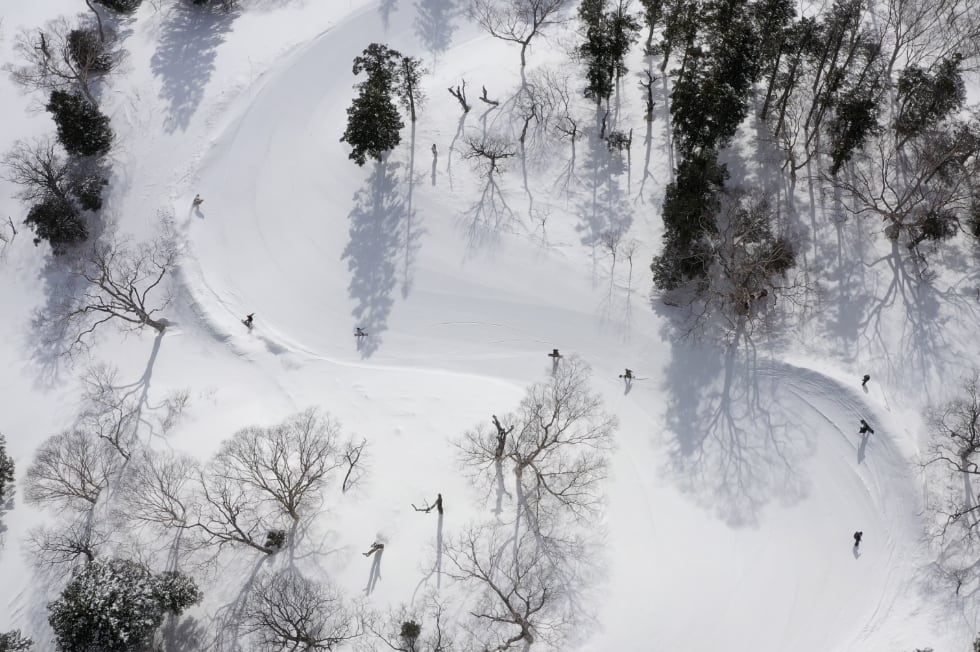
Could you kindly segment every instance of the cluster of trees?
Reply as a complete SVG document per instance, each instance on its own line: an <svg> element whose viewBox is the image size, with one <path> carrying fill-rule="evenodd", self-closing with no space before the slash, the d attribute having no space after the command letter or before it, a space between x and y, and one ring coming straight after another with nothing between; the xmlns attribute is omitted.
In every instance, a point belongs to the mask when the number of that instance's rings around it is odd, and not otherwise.
<svg viewBox="0 0 980 652"><path fill-rule="evenodd" d="M704 2L645 3L646 17L662 19L662 39L657 49L664 56L664 69L672 55L679 57L679 68L670 71L674 81L670 107L674 150L679 160L673 181L666 188L663 206L663 251L655 257L651 266L655 286L663 291L686 295L692 304L697 300L705 309L701 314L720 314L737 319L753 317L753 301L768 295L796 262L792 244L776 228L778 210L767 196L726 188L730 172L719 160L719 151L728 145L748 113L750 94L771 53L772 45L767 39L774 22L782 16L793 16L792 5L776 0L711 0ZM655 25L649 22L650 43Z"/></svg>
<svg viewBox="0 0 980 652"><path fill-rule="evenodd" d="M108 175L105 157L112 145L113 134L108 117L101 112L98 101L98 83L115 68L121 56L114 34L106 28L99 12L92 3L87 3L96 21L57 19L36 32L24 30L17 38L14 48L21 60L20 65L6 67L16 82L28 89L44 91L49 95L45 107L56 124L57 140L46 138L18 143L5 157L6 176L21 188L20 197L29 206L25 222L35 234L35 244L47 241L55 254L65 253L70 247L87 239L90 232L86 214L94 214L102 208L102 194ZM117 0L101 3L108 9L121 13L133 11L140 3L132 0Z"/></svg>
<svg viewBox="0 0 980 652"><path fill-rule="evenodd" d="M625 59L629 51L638 38L641 25L637 17L629 12L630 4L628 0L620 0L610 9L608 0L583 0L578 11L584 33L584 41L579 47L579 54L586 65L586 85L584 91L585 96L599 104L605 101L607 106L614 90L619 88L621 78L627 71Z"/></svg>
<svg viewBox="0 0 980 652"><path fill-rule="evenodd" d="M171 532L190 548L237 546L272 555L285 546L299 521L320 507L326 484L335 478L343 491L355 485L364 474L364 441L342 440L338 422L312 408L271 426L243 428L227 441L206 465L173 453L159 453L137 446L136 432L143 418L137 405L114 389L112 372L100 368L86 377L86 404L77 426L43 441L25 475L25 497L28 503L52 507L69 516L69 521L33 530L30 537L35 562L43 566L70 566L74 575L60 597L48 607L61 650L95 649L136 650L151 638L167 612L177 615L201 598L194 581L176 571L155 575L143 564L107 555L113 548L112 527L149 528L159 534ZM309 643L309 649L325 649L360 633L360 626L335 590L291 572L271 575L260 581L249 600L248 621L265 649L280 649L288 641ZM109 486L117 488L110 504L106 498Z"/></svg>
<svg viewBox="0 0 980 652"><path fill-rule="evenodd" d="M448 573L471 590L473 621L466 626L485 649L523 649L538 642L561 650L576 632L568 614L584 607L596 533L594 526L602 505L602 488L617 422L589 387L590 370L582 360L574 356L559 361L549 382L531 385L517 409L465 434L458 444L462 465L477 486L486 490L495 519L472 525L446 547L452 569Z"/></svg>
<svg viewBox="0 0 980 652"><path fill-rule="evenodd" d="M794 184L798 170L808 168L810 182L820 178L844 192L841 210L882 218L889 238L903 240L917 255L920 243L951 238L961 232L980 235L980 115L963 116L965 98L962 71L974 68L980 54L980 10L968 1L942 0L940 8L920 0L885 0L880 20L870 20L871 7L860 0L839 0L817 15L800 18L787 0L644 0L642 12L648 26L647 50L663 56L662 71L673 61L671 103L673 147L678 159L674 180L667 187L663 203L664 243L651 266L655 286L663 292L697 297L729 295L719 308L727 315L753 316L743 298L764 296L787 286L784 274L796 264L793 248L778 228L779 205L770 211L773 218L745 251L744 220L732 222L730 206L744 203L744 191L726 191L729 173L718 157L748 115L749 99L755 91L761 100L759 118L785 156L785 168ZM772 264L758 265L760 250ZM732 261L749 261L749 270Z"/></svg>
<svg viewBox="0 0 980 652"><path fill-rule="evenodd" d="M400 132L404 124L395 102L401 102L414 123L424 100L424 95L420 86L422 77L426 72L418 58L405 56L383 44L372 43L353 61L353 73L357 75L364 74L366 79L354 87L359 91L348 110L348 125L340 140L349 144L351 148L349 158L361 166L370 158L380 161L385 152L392 150L401 142Z"/></svg>

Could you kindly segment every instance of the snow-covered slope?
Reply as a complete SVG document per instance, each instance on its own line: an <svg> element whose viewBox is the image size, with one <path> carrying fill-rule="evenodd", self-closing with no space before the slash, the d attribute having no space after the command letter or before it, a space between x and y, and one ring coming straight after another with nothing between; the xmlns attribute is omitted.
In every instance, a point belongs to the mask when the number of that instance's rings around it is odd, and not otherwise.
<svg viewBox="0 0 980 652"><path fill-rule="evenodd" d="M605 570L586 650L896 651L926 646L962 650L976 628L976 613L928 592L920 483L917 470L919 384L932 389L976 343L964 341L970 313L950 312L943 331L915 334L916 347L944 333L958 344L926 370L879 358L904 338L901 305L882 302L883 325L873 337L811 320L795 345L762 338L756 348L736 351L675 341L673 331L650 308L647 263L657 245L658 213L667 167L655 133L651 178L640 193L635 160L630 187L593 205L585 172L565 194L555 189L557 151L528 171L528 187L547 218L546 232L531 220L518 162L509 165L501 181L515 216L494 227L474 222L469 211L479 196L479 178L450 146L458 129L459 108L444 89L463 79L503 97L517 82L517 51L481 34L459 12L432 26L418 12L449 0L398 4L384 17L375 2L254 3L239 15L192 23L184 9L144 6L129 26L127 67L111 85L105 102L119 135L108 212L125 232L147 238L164 215L173 218L186 252L175 280L179 290L164 337L105 334L91 357L118 365L125 380L142 383L153 405L174 388L189 390L187 416L172 434L146 442L206 457L240 426L272 423L305 406L320 405L370 442L370 475L355 495L330 497L307 535L313 553L304 563L377 608L412 601L421 590L446 586L435 546L488 510L462 476L451 440L517 404L526 385L546 379L552 347L590 362L596 388L620 420L603 521ZM0 423L21 473L38 441L70 424L76 409L76 371L33 351L29 318L54 274L22 232L0 265L0 289L8 315L0 325L0 391L6 400ZM385 166L356 167L339 141L351 92L350 60L373 40L427 59L429 104ZM47 642L43 604L59 587L38 583L28 569L22 539L40 516L18 498L4 517L0 630L16 626ZM224 625L259 558L243 551L223 559L223 570L205 581L206 602L193 613L204 630ZM878 298L877 240L861 234L860 255L870 270L859 277L841 255L827 303L845 317L844 287ZM640 243L632 264L611 261L593 244L596 215L614 215ZM17 127L3 138L45 130L44 115L28 121L23 102L6 102L3 118ZM379 536L387 541L380 582L368 592L370 563L358 554ZM463 134L499 129L498 114L477 107L463 123ZM448 508L443 526L410 508L439 491ZM15 27L41 23L40 9L20 9L4 25L6 54ZM561 59L557 40L536 43L531 62ZM621 121L642 126L640 111L625 101ZM862 440L855 431L861 417L875 423L876 435ZM640 376L630 388L617 377L627 365ZM857 370L871 369L876 379L863 393ZM850 544L854 530L866 533L858 555ZM359 345L351 335L357 324L372 334ZM253 311L256 327L248 332L238 320ZM196 192L206 200L197 211L189 203ZM851 330L868 328L862 316Z"/></svg>

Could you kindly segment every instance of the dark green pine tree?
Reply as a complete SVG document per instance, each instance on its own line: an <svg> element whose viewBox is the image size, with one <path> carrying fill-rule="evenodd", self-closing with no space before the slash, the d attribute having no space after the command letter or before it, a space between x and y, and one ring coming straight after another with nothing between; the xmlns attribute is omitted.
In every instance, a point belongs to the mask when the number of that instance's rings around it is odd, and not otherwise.
<svg viewBox="0 0 980 652"><path fill-rule="evenodd" d="M579 47L579 52L587 67L584 95L598 104L610 98L614 88L614 62L612 58L612 38L605 10L606 0L583 0L579 8L579 16L585 30L584 41Z"/></svg>
<svg viewBox="0 0 980 652"><path fill-rule="evenodd" d="M622 77L628 72L625 64L625 60L631 48L638 38L641 26L637 17L629 12L629 0L618 0L617 5L606 16L606 21L608 25L610 57L612 63L615 80L617 85Z"/></svg>
<svg viewBox="0 0 980 652"><path fill-rule="evenodd" d="M113 136L108 117L101 113L98 108L79 94L56 90L51 93L47 108L56 124L59 141L68 153L75 156L98 156L106 153L110 148Z"/></svg>
<svg viewBox="0 0 980 652"><path fill-rule="evenodd" d="M32 206L25 221L35 234L34 243L38 244L43 240L48 242L52 248L53 253L60 255L66 252L69 246L85 240L88 236L87 228L78 210L70 200L50 193L38 203Z"/></svg>
<svg viewBox="0 0 980 652"><path fill-rule="evenodd" d="M382 44L373 43L354 59L353 70L354 75L366 73L367 79L356 86L359 92L348 109L348 125L340 140L349 144L352 149L349 157L361 167L369 157L380 161L384 153L400 144L400 131L404 125L396 106L394 96L398 80L398 67L403 58L400 53Z"/></svg>
<svg viewBox="0 0 980 652"><path fill-rule="evenodd" d="M881 132L877 119L879 104L877 94L870 89L858 88L846 94L838 100L835 115L828 126L831 143L831 162L830 173L835 176L842 166L850 160L854 152L860 149L868 137Z"/></svg>
<svg viewBox="0 0 980 652"><path fill-rule="evenodd" d="M703 236L718 232L715 217L719 208L719 193L723 190L728 174L726 167L718 163L716 152L712 150L705 153L696 153L684 159L678 167L676 180L666 187L663 209L664 232L663 236L664 246L663 252L654 258L651 268L655 286L662 290L672 290L691 280L700 280L706 278L713 258Z"/></svg>
<svg viewBox="0 0 980 652"><path fill-rule="evenodd" d="M643 16L644 22L647 28L647 35L645 43L644 54L649 56L654 54L656 49L653 43L654 29L663 21L664 7L664 0L639 0L643 10Z"/></svg>
<svg viewBox="0 0 980 652"><path fill-rule="evenodd" d="M58 599L48 605L49 621L56 635L57 649L63 652L130 652L146 649L167 613L178 615L201 599L201 594L193 580L177 573L166 573L154 576L147 567L135 561L120 559L96 559L80 569L70 580Z"/></svg>
<svg viewBox="0 0 980 652"><path fill-rule="evenodd" d="M143 0L99 0L100 4L105 6L114 11L121 13L133 13L141 4Z"/></svg>
<svg viewBox="0 0 980 652"><path fill-rule="evenodd" d="M6 441L4 436L0 433L0 504L4 503L6 486L13 482L15 469L13 459L6 453Z"/></svg>
<svg viewBox="0 0 980 652"><path fill-rule="evenodd" d="M910 66L902 71L897 86L899 113L895 123L896 133L905 140L918 134L962 108L966 98L965 88L960 69L963 55L955 54L939 62L934 75L930 75L919 67Z"/></svg>

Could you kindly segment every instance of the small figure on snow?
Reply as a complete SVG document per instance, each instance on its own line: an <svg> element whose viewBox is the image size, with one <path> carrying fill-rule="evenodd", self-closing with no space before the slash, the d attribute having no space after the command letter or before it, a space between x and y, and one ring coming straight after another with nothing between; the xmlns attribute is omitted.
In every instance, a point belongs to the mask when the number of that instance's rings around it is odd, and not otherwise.
<svg viewBox="0 0 980 652"><path fill-rule="evenodd" d="M370 549L366 552L362 553L365 557L368 557L379 551L383 551L384 547L384 544L376 541L372 544Z"/></svg>
<svg viewBox="0 0 980 652"><path fill-rule="evenodd" d="M560 353L559 354L559 349L555 348L552 352L548 354L548 357L552 357L555 362L562 357Z"/></svg>
<svg viewBox="0 0 980 652"><path fill-rule="evenodd" d="M859 434L865 435L866 434L874 434L874 430L870 426L864 419L860 420L861 427L859 430Z"/></svg>
<svg viewBox="0 0 980 652"><path fill-rule="evenodd" d="M865 387L868 382L870 381L871 377L869 374L865 374L862 379L862 387Z"/></svg>
<svg viewBox="0 0 980 652"><path fill-rule="evenodd" d="M437 158L438 154L437 148L436 144L433 143L431 149L432 154L434 159Z"/></svg>
<svg viewBox="0 0 980 652"><path fill-rule="evenodd" d="M192 206L196 208L196 207L200 206L203 202L204 201L199 194L198 195L197 193L192 201Z"/></svg>
<svg viewBox="0 0 980 652"><path fill-rule="evenodd" d="M863 535L863 531L858 531L853 534L854 541L854 548L858 548L861 542Z"/></svg>
<svg viewBox="0 0 980 652"><path fill-rule="evenodd" d="M242 322L247 328L251 329L253 326L254 313L249 313L246 317Z"/></svg>
<svg viewBox="0 0 980 652"><path fill-rule="evenodd" d="M364 331L362 327L356 327L355 332L355 337L359 338L363 337L367 337L368 333Z"/></svg>
<svg viewBox="0 0 980 652"><path fill-rule="evenodd" d="M443 504L441 493L438 493L434 506L439 514L441 515L444 513Z"/></svg>
<svg viewBox="0 0 980 652"><path fill-rule="evenodd" d="M634 378L633 372L630 368L625 368L625 373L619 376L619 378L624 379L628 382L632 381Z"/></svg>

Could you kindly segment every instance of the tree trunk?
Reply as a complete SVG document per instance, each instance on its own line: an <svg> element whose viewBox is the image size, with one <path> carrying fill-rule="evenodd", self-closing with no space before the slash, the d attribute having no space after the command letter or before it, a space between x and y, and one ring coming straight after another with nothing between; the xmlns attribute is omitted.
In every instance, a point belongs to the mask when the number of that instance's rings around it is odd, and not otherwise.
<svg viewBox="0 0 980 652"><path fill-rule="evenodd" d="M90 0L85 0L85 3L95 16L97 21L100 43L105 43L105 38L102 20L101 17L96 9L92 4Z"/></svg>

